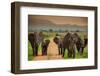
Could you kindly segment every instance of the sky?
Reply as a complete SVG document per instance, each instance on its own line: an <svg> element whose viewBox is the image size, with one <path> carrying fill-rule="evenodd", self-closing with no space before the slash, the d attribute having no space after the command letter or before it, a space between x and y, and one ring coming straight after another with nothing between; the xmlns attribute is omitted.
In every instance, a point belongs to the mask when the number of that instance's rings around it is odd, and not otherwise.
<svg viewBox="0 0 100 76"><path fill-rule="evenodd" d="M87 26L88 22L88 18L86 17L78 17L64 16L52 16L38 15L29 15L29 20L32 22L34 22L35 18L36 20L40 19L44 20L48 20L56 24L65 24L76 25L83 26Z"/></svg>

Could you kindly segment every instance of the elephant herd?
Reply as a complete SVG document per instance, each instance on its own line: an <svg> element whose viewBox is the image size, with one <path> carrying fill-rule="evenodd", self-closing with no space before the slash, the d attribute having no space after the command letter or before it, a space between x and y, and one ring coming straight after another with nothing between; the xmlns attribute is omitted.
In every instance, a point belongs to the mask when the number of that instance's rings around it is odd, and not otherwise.
<svg viewBox="0 0 100 76"><path fill-rule="evenodd" d="M76 52L77 49L78 53L80 53L82 55L84 51L84 49L87 45L88 43L88 39L86 38L85 37L83 41L80 36L76 33L72 33L68 32L69 33L65 33L67 34L63 37L65 38L61 38L57 36L54 37L53 40L58 46L59 55L62 55L63 58L64 56L66 48L68 51L68 57L71 58L75 58ZM30 41L32 48L33 52L33 56L38 56L38 52L39 46L40 44L42 48L42 55L47 55L47 49L50 42L50 40L48 39L44 40L44 37L42 32L39 33L35 32L34 33L30 33L28 36L28 40Z"/></svg>

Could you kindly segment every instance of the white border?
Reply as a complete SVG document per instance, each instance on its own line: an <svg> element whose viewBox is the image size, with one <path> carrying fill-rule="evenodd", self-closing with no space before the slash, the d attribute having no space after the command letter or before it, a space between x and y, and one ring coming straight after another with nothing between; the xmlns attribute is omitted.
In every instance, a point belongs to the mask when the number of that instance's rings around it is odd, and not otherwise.
<svg viewBox="0 0 100 76"><path fill-rule="evenodd" d="M52 68L68 67L83 66L94 65L94 11L82 10L65 9L61 9L49 8L33 7L32 7L21 7L20 10L20 15L21 19L20 24L21 24L20 27L21 34L20 35L20 41L21 39L20 44L21 45L20 52L20 68L21 70L34 69ZM28 14L35 15L50 15L54 16L52 15L56 16L54 15L59 16L72 16L76 17L74 16L84 17L88 17L88 58L86 59L73 59L69 60L71 59L61 60L55 60L39 61L30 61L26 60L28 59L28 47L27 49L28 43Z"/></svg>

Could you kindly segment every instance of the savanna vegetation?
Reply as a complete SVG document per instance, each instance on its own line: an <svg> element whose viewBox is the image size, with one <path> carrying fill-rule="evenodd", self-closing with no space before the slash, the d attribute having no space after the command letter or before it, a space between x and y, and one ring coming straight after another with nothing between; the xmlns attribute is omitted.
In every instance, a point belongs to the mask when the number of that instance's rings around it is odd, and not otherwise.
<svg viewBox="0 0 100 76"><path fill-rule="evenodd" d="M55 32L51 30L49 32L45 31L43 31L44 36L44 40L48 39L51 40L56 36L61 37L63 39L66 34L67 34L67 30L66 32ZM88 58L88 47L87 45L84 49L84 51L82 55L77 51L77 48L76 50L76 54L75 58L77 59L82 58ZM34 60L33 51L32 52L32 47L29 41L28 42L28 60L31 61L29 60ZM87 33L85 32L81 32L77 31L77 33L81 38L83 41L85 35L86 37L87 35ZM64 59L69 59L68 56L68 50L67 49L65 50ZM38 50L39 51L43 50L42 49L40 44Z"/></svg>

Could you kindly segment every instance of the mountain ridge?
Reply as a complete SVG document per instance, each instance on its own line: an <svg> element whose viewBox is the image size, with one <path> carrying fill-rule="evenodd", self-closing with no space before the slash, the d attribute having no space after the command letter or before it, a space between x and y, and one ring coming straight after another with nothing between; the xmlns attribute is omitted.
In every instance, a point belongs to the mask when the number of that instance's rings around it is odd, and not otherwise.
<svg viewBox="0 0 100 76"><path fill-rule="evenodd" d="M76 25L66 24L56 24L48 20L36 19L33 21L29 21L29 26L28 30L31 31L36 31L47 30L47 31L51 29L55 31L60 31L58 30L67 31L65 30L72 31L78 31L76 30L83 31L87 31L87 26L83 26L75 24Z"/></svg>

